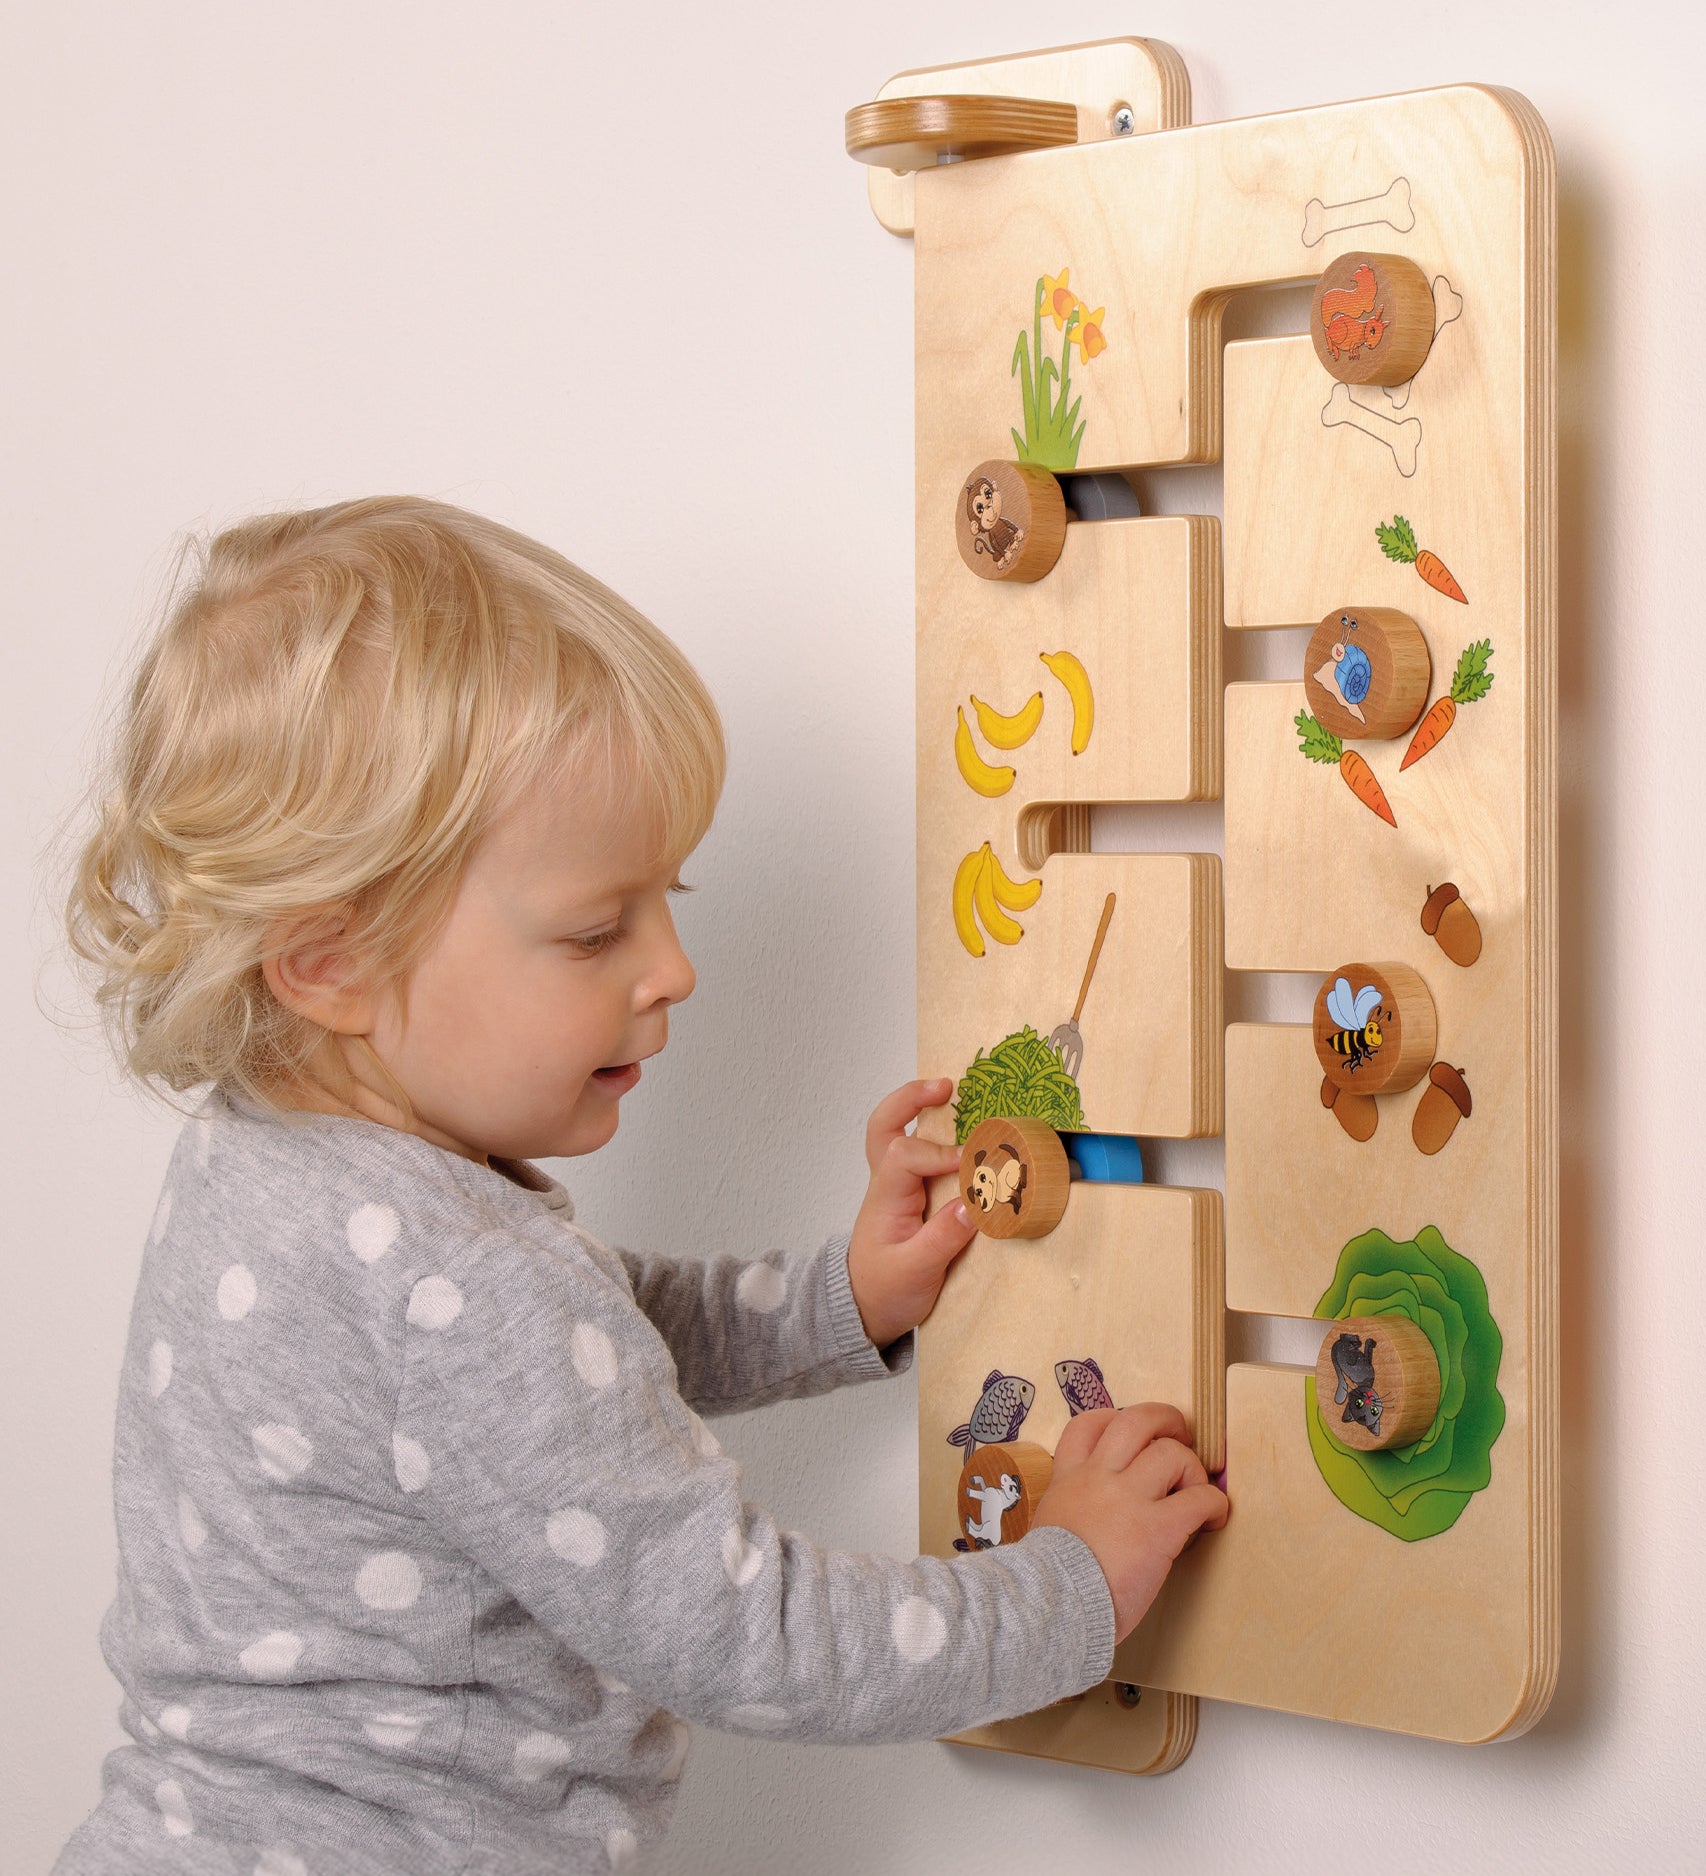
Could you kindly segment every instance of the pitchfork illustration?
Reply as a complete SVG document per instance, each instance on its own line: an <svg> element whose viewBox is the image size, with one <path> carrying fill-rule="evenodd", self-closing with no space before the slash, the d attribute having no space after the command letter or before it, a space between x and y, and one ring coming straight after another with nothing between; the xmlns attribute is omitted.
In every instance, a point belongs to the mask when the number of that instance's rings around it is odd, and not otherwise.
<svg viewBox="0 0 1706 1876"><path fill-rule="evenodd" d="M1077 1000L1071 1018L1054 1029L1047 1041L1060 1058L1063 1071L1075 1081L1083 1059L1083 1040L1079 1026L1079 1021L1115 907L1116 894L1110 892L1105 902Z"/></svg>

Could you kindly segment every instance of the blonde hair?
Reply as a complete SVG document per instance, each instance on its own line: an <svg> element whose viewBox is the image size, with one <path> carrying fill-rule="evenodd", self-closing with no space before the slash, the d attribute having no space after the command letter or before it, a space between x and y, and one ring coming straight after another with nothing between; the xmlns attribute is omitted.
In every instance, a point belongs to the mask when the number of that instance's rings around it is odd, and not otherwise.
<svg viewBox="0 0 1706 1876"><path fill-rule="evenodd" d="M371 984L406 996L406 976L444 925L470 852L494 819L533 784L569 773L595 781L619 765L647 787L657 811L659 863L683 858L709 827L725 773L722 725L701 680L673 643L618 596L558 554L512 529L448 504L398 495L253 518L181 548L161 622L142 646L104 768L90 787L95 825L77 853L65 908L66 937L91 972L94 999L122 1070L152 1092L226 1083L276 1111L278 1085L327 1085L313 1069L328 1033L271 995L262 956L330 936L347 919L346 940ZM368 1048L364 1052L410 1120L408 1099Z"/></svg>

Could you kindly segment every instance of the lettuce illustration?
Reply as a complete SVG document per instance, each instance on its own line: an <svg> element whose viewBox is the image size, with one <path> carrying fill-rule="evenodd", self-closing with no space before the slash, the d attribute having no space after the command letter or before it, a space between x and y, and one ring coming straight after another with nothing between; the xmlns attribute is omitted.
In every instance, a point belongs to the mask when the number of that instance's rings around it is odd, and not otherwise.
<svg viewBox="0 0 1706 1876"><path fill-rule="evenodd" d="M1505 1423L1505 1405L1496 1385L1503 1340L1490 1314L1485 1284L1476 1266L1453 1251L1431 1225L1403 1243L1375 1228L1343 1247L1334 1281L1315 1307L1316 1317L1404 1315L1423 1329L1439 1357L1442 1393L1434 1421L1420 1439L1407 1446L1364 1452L1340 1446L1322 1420L1312 1378L1306 1386L1306 1421L1311 1448L1326 1484L1349 1509L1409 1542L1439 1534L1453 1525L1472 1495L1491 1479L1490 1451Z"/></svg>
<svg viewBox="0 0 1706 1876"><path fill-rule="evenodd" d="M987 1056L980 1050L956 1089L956 1144L963 1145L975 1126L988 1117L1041 1119L1058 1131L1085 1131L1086 1123L1076 1082L1067 1074L1056 1051L1028 1025L993 1046Z"/></svg>

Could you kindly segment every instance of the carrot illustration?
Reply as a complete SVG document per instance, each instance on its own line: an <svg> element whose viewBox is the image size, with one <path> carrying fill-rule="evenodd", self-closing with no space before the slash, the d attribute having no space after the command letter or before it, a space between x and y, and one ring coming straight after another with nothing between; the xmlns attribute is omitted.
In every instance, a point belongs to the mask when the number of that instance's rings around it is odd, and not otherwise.
<svg viewBox="0 0 1706 1876"><path fill-rule="evenodd" d="M1301 739L1300 750L1311 761L1337 764L1346 783L1362 803L1392 826L1396 826L1395 816L1383 789L1364 758L1356 750L1345 750L1339 738L1324 728L1314 716L1301 711L1293 721Z"/></svg>
<svg viewBox="0 0 1706 1876"><path fill-rule="evenodd" d="M1410 523L1401 515L1395 515L1392 524L1377 524L1375 532L1383 553L1390 559L1401 564L1413 564L1421 578L1437 591L1461 603L1468 603L1464 591L1438 556L1429 549L1419 549Z"/></svg>
<svg viewBox="0 0 1706 1876"><path fill-rule="evenodd" d="M1486 668L1492 654L1491 641L1483 640L1469 645L1458 659L1449 693L1436 701L1423 716L1400 766L1401 772L1432 750L1452 727L1459 707L1477 701L1486 695L1495 677Z"/></svg>

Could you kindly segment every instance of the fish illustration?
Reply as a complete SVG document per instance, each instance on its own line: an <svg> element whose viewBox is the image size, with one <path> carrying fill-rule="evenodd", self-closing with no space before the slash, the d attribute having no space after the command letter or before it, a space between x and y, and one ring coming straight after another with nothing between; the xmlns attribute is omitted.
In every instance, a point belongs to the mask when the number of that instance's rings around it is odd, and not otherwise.
<svg viewBox="0 0 1706 1876"><path fill-rule="evenodd" d="M1056 1380L1073 1416L1097 1409L1112 1408L1114 1404L1096 1360L1086 1358L1082 1360L1063 1360L1056 1363L1054 1371Z"/></svg>
<svg viewBox="0 0 1706 1876"><path fill-rule="evenodd" d="M997 1443L1014 1437L1027 1416L1035 1397L1035 1385L1022 1377L1004 1374L997 1368L986 1377L980 1397L967 1422L954 1429L947 1437L949 1443L965 1448L968 1454L976 1445Z"/></svg>

